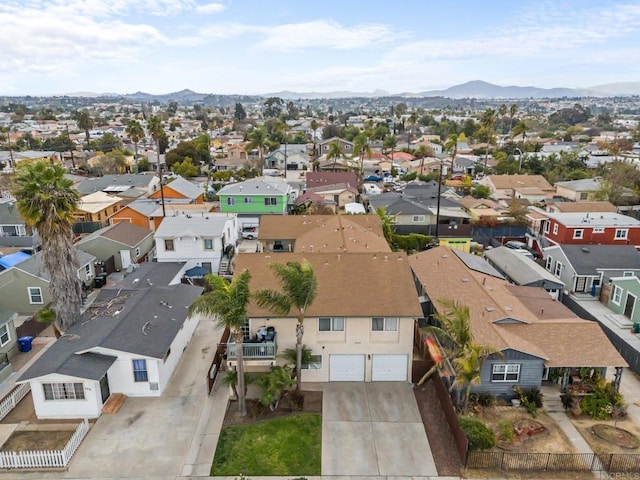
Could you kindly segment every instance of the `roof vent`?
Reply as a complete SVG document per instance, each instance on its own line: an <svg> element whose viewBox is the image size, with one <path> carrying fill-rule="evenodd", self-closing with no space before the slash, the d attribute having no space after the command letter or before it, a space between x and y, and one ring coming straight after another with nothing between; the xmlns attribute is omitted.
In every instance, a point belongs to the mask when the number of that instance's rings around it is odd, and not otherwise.
<svg viewBox="0 0 640 480"><path fill-rule="evenodd" d="M460 280L465 283L469 281L470 280L466 277L464 277Z"/></svg>
<svg viewBox="0 0 640 480"><path fill-rule="evenodd" d="M496 309L492 306L487 306L486 309L487 312L492 312Z"/></svg>
<svg viewBox="0 0 640 480"><path fill-rule="evenodd" d="M583 247L582 246L581 251L585 253L589 253L590 251L587 247Z"/></svg>

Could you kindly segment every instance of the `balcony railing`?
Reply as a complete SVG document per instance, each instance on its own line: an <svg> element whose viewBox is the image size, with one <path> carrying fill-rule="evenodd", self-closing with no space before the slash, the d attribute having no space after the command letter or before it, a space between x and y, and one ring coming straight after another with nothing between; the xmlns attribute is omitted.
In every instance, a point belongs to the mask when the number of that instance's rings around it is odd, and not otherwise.
<svg viewBox="0 0 640 480"><path fill-rule="evenodd" d="M270 359L275 358L277 351L277 343L274 338L274 341L255 343L242 343L243 351L243 359ZM236 342L227 342L227 358L236 358Z"/></svg>

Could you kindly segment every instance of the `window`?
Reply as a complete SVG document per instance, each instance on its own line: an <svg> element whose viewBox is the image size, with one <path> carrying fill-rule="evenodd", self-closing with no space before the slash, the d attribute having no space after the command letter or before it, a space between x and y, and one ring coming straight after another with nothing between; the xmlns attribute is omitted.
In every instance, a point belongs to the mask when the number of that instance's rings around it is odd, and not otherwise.
<svg viewBox="0 0 640 480"><path fill-rule="evenodd" d="M227 196L226 201L227 206L235 206L236 204L236 198L234 197L228 197Z"/></svg>
<svg viewBox="0 0 640 480"><path fill-rule="evenodd" d="M41 304L45 303L43 301L42 292L40 287L28 287L28 291L30 304Z"/></svg>
<svg viewBox="0 0 640 480"><path fill-rule="evenodd" d="M582 239L583 237L583 229L575 229L573 233L573 238L576 239Z"/></svg>
<svg viewBox="0 0 640 480"><path fill-rule="evenodd" d="M136 359L132 360L133 366L134 382L144 382L148 381L148 375L146 361L145 359Z"/></svg>
<svg viewBox="0 0 640 480"><path fill-rule="evenodd" d="M634 272L632 271L624 271L623 274L624 277L630 277L634 276Z"/></svg>
<svg viewBox="0 0 640 480"><path fill-rule="evenodd" d="M546 269L551 272L553 263L553 258L550 256L548 256L546 260Z"/></svg>
<svg viewBox="0 0 640 480"><path fill-rule="evenodd" d="M211 239L204 239L203 244L204 242L204 249L207 250L213 250L213 240Z"/></svg>
<svg viewBox="0 0 640 480"><path fill-rule="evenodd" d="M425 221L425 216L421 215L414 215L412 221L415 223L424 223Z"/></svg>
<svg viewBox="0 0 640 480"><path fill-rule="evenodd" d="M372 317L372 331L397 331L398 327L398 321L397 317Z"/></svg>
<svg viewBox="0 0 640 480"><path fill-rule="evenodd" d="M277 198L275 197L265 197L264 200L264 205L267 206L273 206L277 205Z"/></svg>
<svg viewBox="0 0 640 480"><path fill-rule="evenodd" d="M174 251L174 241L171 239L166 239L164 240L165 250L168 251Z"/></svg>
<svg viewBox="0 0 640 480"><path fill-rule="evenodd" d="M558 234L558 224L556 223L554 223L553 230L553 234L556 235Z"/></svg>
<svg viewBox="0 0 640 480"><path fill-rule="evenodd" d="M588 198L588 193L584 192L581 192L580 195L580 200L587 200Z"/></svg>
<svg viewBox="0 0 640 480"><path fill-rule="evenodd" d="M615 236L615 240L624 240L628 238L628 229L616 229Z"/></svg>
<svg viewBox="0 0 640 480"><path fill-rule="evenodd" d="M140 256L141 252L140 247L136 247L135 250L135 258L141 257Z"/></svg>
<svg viewBox="0 0 640 480"><path fill-rule="evenodd" d="M550 221L548 220L547 219L544 223L544 233L548 234L550 230Z"/></svg>
<svg viewBox="0 0 640 480"><path fill-rule="evenodd" d="M302 369L314 370L318 370L322 369L322 355L310 355L310 362L302 365Z"/></svg>
<svg viewBox="0 0 640 480"><path fill-rule="evenodd" d="M9 331L8 326L7 324L4 324L0 326L0 346L5 346L10 340L10 335Z"/></svg>
<svg viewBox="0 0 640 480"><path fill-rule="evenodd" d="M83 400L85 399L83 383L42 383L45 400Z"/></svg>
<svg viewBox="0 0 640 480"><path fill-rule="evenodd" d="M562 273L563 269L563 264L559 262L556 262L555 270L554 274L558 277L560 277Z"/></svg>
<svg viewBox="0 0 640 480"><path fill-rule="evenodd" d="M617 285L613 287L615 288L614 289L612 297L612 302L617 305L620 305L623 291L621 287Z"/></svg>
<svg viewBox="0 0 640 480"><path fill-rule="evenodd" d="M593 227L592 233L603 233L605 232L605 228L603 227Z"/></svg>
<svg viewBox="0 0 640 480"><path fill-rule="evenodd" d="M90 264L86 264L84 267L85 271L85 277L90 277L91 275L91 268Z"/></svg>
<svg viewBox="0 0 640 480"><path fill-rule="evenodd" d="M518 382L519 378L520 368L520 364L494 364L492 367L492 382Z"/></svg>
<svg viewBox="0 0 640 480"><path fill-rule="evenodd" d="M246 204L253 204L253 197L244 197L243 199L243 203Z"/></svg>
<svg viewBox="0 0 640 480"><path fill-rule="evenodd" d="M319 317L319 331L344 331L344 317Z"/></svg>

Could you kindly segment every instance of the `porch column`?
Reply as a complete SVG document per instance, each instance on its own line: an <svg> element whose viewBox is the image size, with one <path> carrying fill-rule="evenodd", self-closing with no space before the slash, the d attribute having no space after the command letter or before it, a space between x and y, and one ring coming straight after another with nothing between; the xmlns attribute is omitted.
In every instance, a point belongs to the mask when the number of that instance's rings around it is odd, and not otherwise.
<svg viewBox="0 0 640 480"><path fill-rule="evenodd" d="M563 368L563 374L561 384L561 392L564 393L567 391L567 387L569 382L569 378L570 368Z"/></svg>
<svg viewBox="0 0 640 480"><path fill-rule="evenodd" d="M621 381L622 371L623 371L622 367L616 367L615 371L614 382L614 387L616 391L619 391L619 389Z"/></svg>

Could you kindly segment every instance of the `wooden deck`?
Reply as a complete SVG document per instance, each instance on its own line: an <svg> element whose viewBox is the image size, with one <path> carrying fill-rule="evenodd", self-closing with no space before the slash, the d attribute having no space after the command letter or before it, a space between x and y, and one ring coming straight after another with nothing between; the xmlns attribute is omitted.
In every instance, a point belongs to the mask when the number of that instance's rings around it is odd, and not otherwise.
<svg viewBox="0 0 640 480"><path fill-rule="evenodd" d="M102 413L107 414L114 414L118 412L124 403L127 398L125 394L121 393L115 393L111 394L103 406Z"/></svg>

